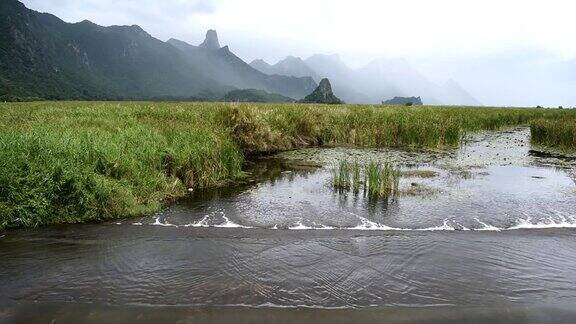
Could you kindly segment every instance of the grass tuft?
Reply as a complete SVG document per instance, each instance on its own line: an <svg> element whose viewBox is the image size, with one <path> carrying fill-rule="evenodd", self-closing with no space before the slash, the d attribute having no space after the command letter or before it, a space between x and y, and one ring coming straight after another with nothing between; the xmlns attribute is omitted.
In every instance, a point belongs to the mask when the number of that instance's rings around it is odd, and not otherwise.
<svg viewBox="0 0 576 324"><path fill-rule="evenodd" d="M386 199L397 195L399 191L399 183L401 174L399 169L388 163L377 163L372 161L367 164L362 166L356 161L352 163L342 159L333 169L333 174L332 183L335 190L341 193L345 193L351 191L356 195L362 190L365 196L372 198L382 198Z"/></svg>

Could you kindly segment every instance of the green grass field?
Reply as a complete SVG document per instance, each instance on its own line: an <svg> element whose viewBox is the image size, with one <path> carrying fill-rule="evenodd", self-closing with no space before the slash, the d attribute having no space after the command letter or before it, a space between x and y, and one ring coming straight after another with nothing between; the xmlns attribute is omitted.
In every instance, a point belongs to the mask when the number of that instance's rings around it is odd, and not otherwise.
<svg viewBox="0 0 576 324"><path fill-rule="evenodd" d="M349 105L333 106L298 104L159 103L139 102L33 102L33 103L0 103L0 228L94 221L152 213L192 189L221 186L242 176L242 165L245 157L313 145L349 145L369 147L385 146L435 148L456 147L466 133L485 129L492 130L507 126L532 124L532 132L547 128L546 135L533 139L544 144L574 147L574 136L569 142L567 133L573 134L576 111L564 110L437 107L392 107ZM572 126L560 127L558 122Z"/></svg>

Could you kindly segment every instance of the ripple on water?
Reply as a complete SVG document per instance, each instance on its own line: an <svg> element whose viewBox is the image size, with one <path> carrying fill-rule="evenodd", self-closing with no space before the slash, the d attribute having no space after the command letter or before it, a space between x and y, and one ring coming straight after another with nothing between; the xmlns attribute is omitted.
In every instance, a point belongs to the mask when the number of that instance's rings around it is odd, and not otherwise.
<svg viewBox="0 0 576 324"><path fill-rule="evenodd" d="M287 171L281 168L270 170L264 181L238 189L198 193L153 216L119 223L64 226L2 233L0 237L0 301L71 302L112 305L222 306L229 305L288 307L351 308L372 306L495 307L508 310L514 306L576 304L576 255L575 242L576 212L575 183L564 170L534 165L528 157L515 153L515 165L502 165L503 159L472 169L468 161L476 161L474 147L485 147L480 140L467 149L447 155L438 153L424 164L411 167L433 171L438 175L424 179L412 178L400 184L411 186L413 182L441 190L432 195L404 195L388 201L371 201L361 196L337 194L330 188L330 167ZM444 161L457 158L461 163L451 167L434 165L434 158ZM489 149L477 149L483 156L491 154ZM457 156L465 151L466 159Z"/></svg>
<svg viewBox="0 0 576 324"><path fill-rule="evenodd" d="M331 230L428 231L498 231L522 229L576 228L576 198L574 181L562 170L538 167L493 166L483 168L479 177L461 178L455 182L449 172L441 171L441 176L422 180L429 186L442 187L442 192L432 196L402 196L386 201L372 201L360 195L335 193L330 186L331 171L324 169L302 174L281 175L269 183L265 182L241 193L202 201L203 208L189 207L196 204L195 200L184 201L149 219L144 219L135 223L164 226L187 227L253 228L275 230ZM410 186L414 178L400 185Z"/></svg>

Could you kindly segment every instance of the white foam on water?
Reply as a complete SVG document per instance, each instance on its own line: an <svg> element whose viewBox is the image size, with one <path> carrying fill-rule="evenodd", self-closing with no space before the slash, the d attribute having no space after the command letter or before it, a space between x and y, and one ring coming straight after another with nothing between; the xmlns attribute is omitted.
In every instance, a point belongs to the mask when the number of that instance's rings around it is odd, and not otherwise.
<svg viewBox="0 0 576 324"><path fill-rule="evenodd" d="M253 227L241 225L233 222L228 218L224 215L222 213L221 217L225 220L224 221L223 223L215 224L210 224L209 220L210 220L211 215L207 215L202 218L202 219L195 223L183 225L183 227L201 227L208 228L206 227L225 228L253 228Z"/></svg>
<svg viewBox="0 0 576 324"><path fill-rule="evenodd" d="M314 222L312 223L315 225L314 229L321 230L331 230L335 229L335 228L331 226L327 226L322 224L319 225Z"/></svg>
<svg viewBox="0 0 576 324"><path fill-rule="evenodd" d="M392 227L372 221L366 218L352 213L361 223L352 227L335 227L313 222L313 226L305 226L301 220L286 229L291 230L349 230L372 231L416 231L423 232L446 231L491 231L495 232L516 230L541 229L576 228L576 216L559 214L535 221L531 217L523 218L519 218L514 226L501 228L482 221L475 217L475 221L481 225L481 228L470 228L452 220L448 219L443 220L441 225L423 228L402 228ZM169 227L187 227L206 228L210 227L219 228L235 228L252 229L256 227L241 225L232 221L222 213L221 217L224 221L216 224L211 222L213 214L206 215L198 221L190 224L180 225L173 224L161 221L159 216L155 218L153 223L144 224L140 222L131 223L132 225L139 226L145 225ZM284 230L276 224L267 230Z"/></svg>
<svg viewBox="0 0 576 324"><path fill-rule="evenodd" d="M466 227L463 225L459 223L456 223L456 225L460 226L460 230L465 231L470 231L471 229Z"/></svg>
<svg viewBox="0 0 576 324"><path fill-rule="evenodd" d="M224 228L246 228L248 229L253 227L241 225L233 222L228 219L225 215L221 215L225 222L217 224L210 224L209 221L211 215L206 215L201 219L197 222L189 224L182 225L178 225L164 222L161 222L159 217L156 217L154 223L146 224L147 225L155 226L172 227L178 228L181 227L196 227L196 228L200 227L209 228L207 227ZM133 225L143 225L145 224L139 223L134 223Z"/></svg>
<svg viewBox="0 0 576 324"><path fill-rule="evenodd" d="M233 222L229 220L226 216L222 215L223 219L224 217L225 222L221 224L213 225L213 227L228 228L253 228L253 227L241 225Z"/></svg>
<svg viewBox="0 0 576 324"><path fill-rule="evenodd" d="M568 218L559 215L557 219L550 217L541 221L532 222L532 219L529 217L525 219L519 219L516 225L509 228L506 230L527 229L541 229L564 228L576 228L576 222L573 216L568 216Z"/></svg>
<svg viewBox="0 0 576 324"><path fill-rule="evenodd" d="M484 227L478 228L469 228L457 222L452 221L448 219L443 220L442 225L423 228L402 228L392 227L378 223L357 215L354 215L360 220L361 224L351 227L345 227L341 228L322 225L313 227L305 226L299 220L295 225L288 228L290 230L357 230L380 231L416 231L423 232L446 231L491 231L496 232L523 229L540 229L563 228L576 228L576 218L572 216L565 217L559 216L556 221L551 217L543 221L535 222L531 222L530 218L526 219L519 219L516 226L505 228L500 228L482 221L476 218L474 220ZM276 230L279 229L277 225L270 229Z"/></svg>
<svg viewBox="0 0 576 324"><path fill-rule="evenodd" d="M293 230L327 230L338 229L331 226L329 226L321 224L317 224L316 222L312 222L313 226L312 227L308 226L302 224L301 220L299 220L296 224L290 227L288 227L288 229ZM277 224L272 227L272 229L278 230L279 229L277 225Z"/></svg>
<svg viewBox="0 0 576 324"><path fill-rule="evenodd" d="M367 219L358 215L355 215L361 222L362 223L354 227L346 228L344 229L353 230L375 230L384 231L394 230L398 231L406 229L396 228L390 227Z"/></svg>
<svg viewBox="0 0 576 324"><path fill-rule="evenodd" d="M475 229L475 231L501 231L502 229L486 223L479 220L480 219L475 218L475 220L479 223L484 226L483 228Z"/></svg>
<svg viewBox="0 0 576 324"><path fill-rule="evenodd" d="M455 231L456 229L456 228L448 224L448 220L446 218L444 221L443 219L443 224L440 226L426 228L420 229L414 229L417 231Z"/></svg>
<svg viewBox="0 0 576 324"><path fill-rule="evenodd" d="M310 230L315 228L311 227L310 227L303 225L301 221L299 221L294 225L287 228L290 230Z"/></svg>
<svg viewBox="0 0 576 324"><path fill-rule="evenodd" d="M204 217L197 222L189 224L181 225L184 227L210 227L210 226L208 222L210 215L205 215Z"/></svg>
<svg viewBox="0 0 576 324"><path fill-rule="evenodd" d="M173 227L178 227L178 226L173 224L165 223L160 222L160 217L156 217L155 220L156 221L152 224L150 224L156 226Z"/></svg>

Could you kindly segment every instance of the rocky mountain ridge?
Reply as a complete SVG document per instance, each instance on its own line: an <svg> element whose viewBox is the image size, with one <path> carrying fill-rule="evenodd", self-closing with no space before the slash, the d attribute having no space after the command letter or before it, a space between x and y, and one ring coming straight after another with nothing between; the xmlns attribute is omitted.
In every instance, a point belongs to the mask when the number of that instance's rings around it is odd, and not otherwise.
<svg viewBox="0 0 576 324"><path fill-rule="evenodd" d="M317 86L311 77L270 76L251 67L231 52L227 46L221 47L215 30L209 30L203 43L195 46L173 40L166 42L156 39L138 26L100 26L87 20L77 23L67 23L53 15L30 10L17 0L1 0L0 5L0 97L54 99L110 100L172 98L199 100L216 100L234 88L254 88L277 93L294 98L302 98Z"/></svg>

